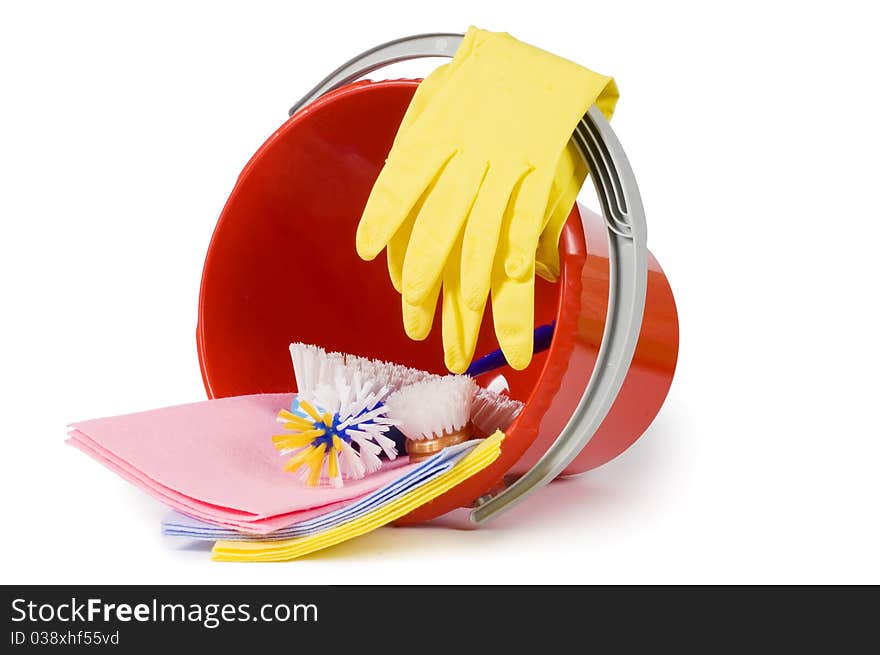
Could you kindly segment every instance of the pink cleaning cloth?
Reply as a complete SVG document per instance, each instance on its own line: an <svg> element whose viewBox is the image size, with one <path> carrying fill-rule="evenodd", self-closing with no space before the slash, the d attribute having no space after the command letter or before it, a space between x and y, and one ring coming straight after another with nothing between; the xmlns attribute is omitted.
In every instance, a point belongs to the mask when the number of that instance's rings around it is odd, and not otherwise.
<svg viewBox="0 0 880 655"><path fill-rule="evenodd" d="M121 416L98 419L72 424L68 442L169 506L200 519L254 533L266 533L338 508L363 496L405 474L415 466L405 456L386 463L381 470L362 479L347 481L342 488L305 486L283 470L284 462L269 438L280 430L275 418L280 409L290 407L293 393L245 396L213 400Z"/></svg>
<svg viewBox="0 0 880 655"><path fill-rule="evenodd" d="M256 534L266 534L288 526L294 523L310 519L346 506L357 499L346 500L320 507L254 520L250 515L242 514L240 519L234 519L235 511L204 503L174 491L150 479L140 472L93 443L81 433L73 430L67 443L87 454L139 488L166 504L192 517L244 532ZM223 516L218 516L218 509L223 510Z"/></svg>

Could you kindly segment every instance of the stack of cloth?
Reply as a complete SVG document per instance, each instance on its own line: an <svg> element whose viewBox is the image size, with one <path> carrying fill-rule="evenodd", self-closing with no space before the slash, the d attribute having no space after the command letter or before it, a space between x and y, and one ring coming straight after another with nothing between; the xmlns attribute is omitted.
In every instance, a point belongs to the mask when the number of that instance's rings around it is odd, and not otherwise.
<svg viewBox="0 0 880 655"><path fill-rule="evenodd" d="M421 461L412 461L406 455L382 459L378 469L338 486L323 484L310 486L288 472L270 435L278 431L278 412L301 402L302 394L285 393L251 395L205 401L133 414L74 423L70 427L68 442L171 508L171 513L163 520L163 533L174 537L214 541L213 559L231 561L276 561L293 559L360 535L391 522L435 498L493 462L500 454L504 434L494 426L486 439L471 439L445 448ZM300 387L319 386L317 378L308 382L300 371ZM506 428L514 414L508 412L503 422ZM478 406L486 410L485 390L481 390L484 404ZM325 357L324 352L310 351L317 357Z"/></svg>

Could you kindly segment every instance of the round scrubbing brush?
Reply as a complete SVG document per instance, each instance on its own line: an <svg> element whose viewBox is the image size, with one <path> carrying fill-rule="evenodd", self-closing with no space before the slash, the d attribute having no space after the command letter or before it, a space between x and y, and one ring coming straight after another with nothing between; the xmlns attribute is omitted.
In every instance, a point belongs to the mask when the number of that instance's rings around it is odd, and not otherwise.
<svg viewBox="0 0 880 655"><path fill-rule="evenodd" d="M470 439L472 435L470 420L472 401L477 384L469 377L458 375L440 377L433 376L405 387L388 397L385 403L389 417L396 422L398 429L407 437L406 450L412 460L422 459L450 446Z"/></svg>
<svg viewBox="0 0 880 655"><path fill-rule="evenodd" d="M295 399L292 411L282 410L276 419L290 432L272 436L275 447L285 455L292 455L285 466L285 470L297 473L306 484L313 486L325 482L335 487L343 486L343 479L359 479L381 467L380 452L392 460L397 457L396 443L385 435L394 423L388 416L387 407L382 402L389 392L386 386L376 389L374 382L363 382L359 373L355 374L350 382L339 375L333 385L320 384L309 392L310 399L300 396Z"/></svg>
<svg viewBox="0 0 880 655"><path fill-rule="evenodd" d="M356 375L360 375L360 379L372 381L376 387L387 387L390 393L410 384L426 379L438 379L440 376L399 364L338 352L328 352L319 346L301 343L292 343L289 348L298 390L298 396L314 403L316 390L323 385L332 384L339 377L349 382L353 381ZM394 440L399 451L404 451L406 437L392 425L385 435Z"/></svg>

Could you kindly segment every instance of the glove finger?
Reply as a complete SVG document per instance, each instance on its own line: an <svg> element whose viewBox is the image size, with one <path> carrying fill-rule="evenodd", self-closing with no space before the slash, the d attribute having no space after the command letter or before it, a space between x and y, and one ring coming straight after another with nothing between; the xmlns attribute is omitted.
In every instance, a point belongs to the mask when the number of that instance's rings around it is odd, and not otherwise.
<svg viewBox="0 0 880 655"><path fill-rule="evenodd" d="M464 301L461 284L461 268L460 263L463 239L459 238L456 243L443 274L442 321L442 334L445 362L448 369L454 373L463 373L472 360L481 323L486 300L484 296L482 307L477 310L470 308Z"/></svg>
<svg viewBox="0 0 880 655"><path fill-rule="evenodd" d="M402 299L402 317L405 331L408 337L417 341L424 340L430 334L440 291L440 280L422 303L415 305L409 303Z"/></svg>
<svg viewBox="0 0 880 655"><path fill-rule="evenodd" d="M492 269L498 244L500 228L511 197L518 183L530 169L528 165L524 164L520 167L504 168L490 166L467 220L463 238L461 262L461 292L467 307L474 311L482 311L489 293Z"/></svg>
<svg viewBox="0 0 880 655"><path fill-rule="evenodd" d="M607 78L607 82L597 98L595 102L606 119L610 121L619 99L619 91L614 78Z"/></svg>
<svg viewBox="0 0 880 655"><path fill-rule="evenodd" d="M357 229L356 244L358 255L365 260L373 260L399 228L430 184L438 175L455 152L446 145L432 149L419 149L414 146L394 148L373 186Z"/></svg>
<svg viewBox="0 0 880 655"><path fill-rule="evenodd" d="M386 251L389 276L396 291L402 294L403 286L403 266L410 239L411 234L416 218L420 212L425 200L431 193L434 187L433 182L419 199L404 221L388 242Z"/></svg>
<svg viewBox="0 0 880 655"><path fill-rule="evenodd" d="M388 242L386 251L389 276L394 288L398 293L402 293L402 274L405 255L414 221L415 210L407 218Z"/></svg>
<svg viewBox="0 0 880 655"><path fill-rule="evenodd" d="M405 138L404 133L418 118L437 93L461 64L462 58L458 57L450 62L439 67L421 81L400 124L395 141ZM402 273L404 260L415 217L419 212L424 199L430 193L430 187L422 195L407 217L388 242L386 251L389 276L397 293L402 293ZM464 56L470 49L473 39L466 38L457 52Z"/></svg>
<svg viewBox="0 0 880 655"><path fill-rule="evenodd" d="M570 140L560 158L553 184L545 225L538 242L536 253L535 270L536 274L551 282L555 282L558 278L560 271L558 244L561 233L575 203L579 192L589 172L587 165L574 142ZM609 78L606 85L595 102L605 117L610 120L619 96L615 81Z"/></svg>
<svg viewBox="0 0 880 655"><path fill-rule="evenodd" d="M509 223L514 217L509 211L505 217L492 274L491 291L492 311L495 333L501 349L509 365L516 370L522 370L530 363L533 350L534 306L534 259L531 260L531 274L522 279L513 278L507 275L505 265L509 258L511 245Z"/></svg>
<svg viewBox="0 0 880 655"><path fill-rule="evenodd" d="M522 280L507 277L502 269L493 278L491 293L494 326L499 345L509 365L516 370L521 370L527 367L530 362L533 352L534 310L534 274Z"/></svg>
<svg viewBox="0 0 880 655"><path fill-rule="evenodd" d="M535 274L540 277L550 282L556 282L559 276L559 270L552 270L543 262L536 259L535 264Z"/></svg>
<svg viewBox="0 0 880 655"><path fill-rule="evenodd" d="M558 278L560 271L560 263L558 246L561 233L571 213L574 203L566 201L558 203L539 240L536 252L535 271L542 277L550 282L555 282Z"/></svg>
<svg viewBox="0 0 880 655"><path fill-rule="evenodd" d="M459 155L450 161L426 198L413 227L403 266L403 295L406 302L417 305L422 304L429 293L439 281L450 252L460 232L475 199L487 167L486 162L476 162Z"/></svg>
<svg viewBox="0 0 880 655"><path fill-rule="evenodd" d="M552 186L552 177L543 171L535 170L526 175L513 197L511 216L506 236L509 242L504 265L508 276L523 281L534 274L534 262L539 236L543 229L545 216Z"/></svg>
<svg viewBox="0 0 880 655"><path fill-rule="evenodd" d="M561 155L554 179L544 228L539 239L536 254L536 273L553 283L558 277L560 269L558 247L559 238L586 177L589 171L584 160L574 143L570 142Z"/></svg>

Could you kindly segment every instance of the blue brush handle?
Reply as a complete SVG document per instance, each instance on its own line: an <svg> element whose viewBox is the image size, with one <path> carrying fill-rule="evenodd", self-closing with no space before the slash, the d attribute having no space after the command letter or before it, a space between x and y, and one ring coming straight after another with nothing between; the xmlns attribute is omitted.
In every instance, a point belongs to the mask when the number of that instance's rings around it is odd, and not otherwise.
<svg viewBox="0 0 880 655"><path fill-rule="evenodd" d="M475 377L490 371L498 369L509 364L499 348L473 361L464 374L471 377ZM533 352L536 353L546 350L550 347L555 327L555 321L548 324L537 327L534 331L534 341Z"/></svg>

